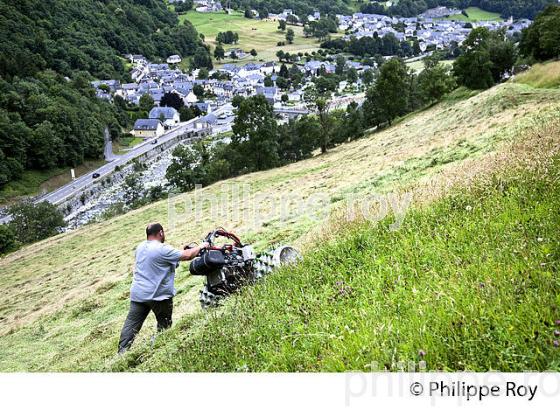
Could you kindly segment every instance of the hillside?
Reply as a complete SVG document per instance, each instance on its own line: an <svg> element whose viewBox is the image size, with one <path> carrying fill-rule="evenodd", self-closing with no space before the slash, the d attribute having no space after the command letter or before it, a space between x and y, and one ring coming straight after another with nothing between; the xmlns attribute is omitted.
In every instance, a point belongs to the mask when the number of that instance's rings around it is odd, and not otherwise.
<svg viewBox="0 0 560 410"><path fill-rule="evenodd" d="M482 160L486 154L502 149L503 144L522 139L549 124L558 125L560 89L538 89L527 85L509 83L473 96L459 90L445 101L427 110L407 117L387 130L336 148L327 154L278 169L242 176L226 183L248 184L252 191L247 197L226 203L221 214L204 213L193 221L192 213L175 218L176 226L167 230L168 241L175 246L201 238L211 228L221 225L237 232L248 242L254 241L260 249L276 242L293 242L308 250L317 246L317 235L329 217L324 213L310 219L293 213L283 220L276 214L264 215L255 226L233 210L248 210L257 193L273 197L289 194L297 198L309 198L313 193L320 192L328 196L328 203L318 204L316 210L335 209L348 197L360 198L367 194L393 191L414 184L445 180L432 177L453 169L465 160ZM168 205L164 200L109 221L84 227L25 248L0 260L0 286L3 290L0 300L0 370L75 370L125 368L126 362L114 362L114 354L119 331L127 311L129 285L135 244L143 239L143 229L149 221L160 220L169 227ZM164 340L169 337L175 341L168 346L171 352L181 347L176 340L197 331L188 325L215 318L213 314L206 317L199 313L197 298L200 280L188 276L187 266L182 266L178 273L175 321L179 326L158 340L157 356L166 355L167 350ZM149 318L133 351L125 360L144 361L151 355L148 340L153 331L153 318ZM170 360L156 361L145 364L150 369L170 369ZM220 183L203 189L202 193L219 195L225 185ZM271 369L297 369L297 363L271 365ZM351 362L342 367L333 364L323 367L330 369L353 368ZM469 176L474 176L480 164L472 161ZM195 194L189 193L178 197L181 201L193 200ZM378 264L397 263L387 253L387 259L380 259ZM295 211L297 200L286 205L287 210ZM333 245L332 257L337 260L337 247ZM265 353L261 358L265 367L268 357ZM323 253L327 264L334 260ZM274 299L284 307L286 300ZM432 189L425 196L437 196ZM304 359L294 354L292 361ZM202 326L201 333L212 330ZM286 280L285 272L277 281ZM233 369L229 362L223 369ZM182 369L190 369L186 361ZM193 369L205 367L193 364ZM181 329L190 329L184 335Z"/></svg>
<svg viewBox="0 0 560 410"><path fill-rule="evenodd" d="M11 2L1 0L0 5L0 87L2 94L0 101L0 200L36 192L42 182L66 169L84 164L86 160L96 160L102 158L104 142L103 131L108 127L114 140L130 125L131 119L115 106L97 98L89 82L95 79L107 79L130 80L123 55L128 53L141 54L152 60L163 59L172 54L180 54L185 58L194 54L207 56L208 51L203 46L197 32L188 21L178 24L178 17L160 1L146 1L116 0L80 2L65 0L40 1L26 0Z"/></svg>

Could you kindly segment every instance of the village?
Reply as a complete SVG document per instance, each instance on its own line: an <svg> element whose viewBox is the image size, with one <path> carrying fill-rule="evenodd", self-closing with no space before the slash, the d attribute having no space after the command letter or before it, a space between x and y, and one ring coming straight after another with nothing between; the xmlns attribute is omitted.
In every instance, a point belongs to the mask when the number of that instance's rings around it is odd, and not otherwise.
<svg viewBox="0 0 560 410"><path fill-rule="evenodd" d="M188 73L179 68L183 57L176 55L169 56L164 63L153 63L141 55L129 55L125 56L131 64L131 83L122 83L116 80L102 80L93 82L98 97L112 101L117 95L132 105L138 105L142 96L147 94L152 98L154 106L148 113L148 118L137 119L130 134L143 139L157 138L182 122L180 113L174 107L160 107L162 98L168 93L177 93L185 107L191 107L201 116L202 122L214 129L213 134L228 133L234 120L232 101L235 96L247 97L262 94L273 106L282 121L308 113L304 96L314 77L336 72L335 56L310 54L294 56L294 65L302 74L303 80L296 85L283 90L276 84L282 63L273 61L254 61L243 64L243 59L250 54L239 48L231 48L227 53L235 53L240 62L224 64L210 71L196 70ZM486 27L492 30L505 29L508 35L514 35L531 24L531 20L481 21L474 23L443 18L460 14L460 10L438 7L413 18L399 18L376 14L337 15L338 30L345 33L343 38L347 40L353 38L394 36L398 41L417 41L421 52L412 59L418 61L435 50L444 50L454 43L460 45L474 27ZM375 62L368 65L350 58L345 61L345 69L353 69L358 75L356 82L341 80L331 102L331 108L343 108L352 101L363 103L365 87L362 78L364 72L377 69ZM223 7L219 1L195 1L198 13L223 12ZM276 20L286 20L298 25L299 18L288 8L280 14L271 14L266 18ZM321 14L316 12L306 17L309 22L321 19Z"/></svg>

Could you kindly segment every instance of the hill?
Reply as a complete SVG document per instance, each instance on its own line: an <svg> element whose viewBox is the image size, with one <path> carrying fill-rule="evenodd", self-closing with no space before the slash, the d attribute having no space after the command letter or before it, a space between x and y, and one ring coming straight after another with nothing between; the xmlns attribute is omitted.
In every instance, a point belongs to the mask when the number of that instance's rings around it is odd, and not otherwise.
<svg viewBox="0 0 560 410"><path fill-rule="evenodd" d="M326 154L278 169L247 175L207 187L197 194L229 197L218 213L211 214L208 202L202 208L207 211L194 218L192 213L181 213L187 205L172 207L179 214L173 218L165 201L153 204L109 221L84 227L25 248L0 260L0 286L3 291L0 297L0 369L5 371L24 370L57 370L124 369L128 366L157 370L174 368L189 369L188 361L172 364L169 354L181 350L182 357L191 358L201 346L186 343L184 339L193 336L193 343L207 342L200 334L215 331L210 322L223 313L225 318L230 312L223 309L209 315L200 314L197 299L201 279L188 276L187 266L182 266L178 273L175 319L179 326L157 339L158 350L152 353L148 339L153 331L153 318L147 322L133 351L121 361L113 362L119 329L126 314L134 247L143 237L143 229L147 222L160 219L167 227L168 240L175 246L201 238L211 228L221 225L240 234L245 240L263 248L277 242L292 242L311 252L308 261L316 261L317 288L337 278L329 276L340 260L341 273L351 262L336 243L324 246L320 228L330 227L325 209L335 211L349 198L360 199L369 194L389 192L424 183L432 185L439 190L425 190L425 197L437 197L439 191L446 191L445 174L467 160L469 173L455 175L460 181L471 178L491 153L537 133L557 135L559 89L538 89L527 85L508 83L475 95L460 90L438 105L403 119L391 128L354 142L342 145ZM262 354L249 359L241 349L238 356L254 371L270 363L271 369L322 369L361 368L361 363L344 362L343 366L332 361L322 366L307 366L307 359L295 353L290 363L268 353L271 345L262 345ZM273 198L291 195L283 211L292 211L283 219L278 213L266 212L257 221L243 216L263 194ZM326 203L317 202L315 219L297 213L298 205L318 192L327 196ZM370 237L385 241L384 247L397 246L398 241L368 228L360 238L373 247ZM231 191L223 191L231 183L246 184L252 190L244 197L231 198ZM335 313L315 324L326 333L330 323L338 329L344 319ZM424 217L413 214L410 219L429 238L438 225L426 225ZM406 269L404 256L397 260L388 253L374 263ZM484 272L487 281L496 280L496 293L509 292L511 288L502 288L502 281L491 277L493 259ZM240 333L231 346L242 340L252 340L256 327L249 323L246 332ZM292 276L286 272L270 278L270 283L287 286ZM301 333L298 321L287 314L287 333ZM303 275L286 292L301 292L310 276ZM351 236L341 236L339 244L352 244L348 256L361 247ZM289 301L280 296L263 302L263 307L275 303L278 309L284 308ZM218 360L207 364L192 362L192 369L220 368ZM367 290L366 281L349 284L360 295ZM194 192L174 198L180 201L195 201ZM263 297L267 285L246 291ZM413 235L414 225L403 228L402 238ZM312 309L313 301L309 299L306 305L292 305L294 309ZM426 243L426 252L438 250L439 243ZM356 272L368 272L366 265L356 262ZM321 351L320 345L308 344L314 355ZM240 363L226 362L221 369L232 369ZM367 309L369 299L357 298L363 309ZM534 297L549 297L546 289ZM527 361L541 369L542 361ZM427 307L426 314L433 318L435 313ZM440 219L447 211L444 206L438 215ZM413 343L407 348L409 353L418 345ZM262 366L254 366L256 358L262 361ZM241 303L241 297L233 299L231 303ZM402 307L413 308L410 300ZM363 357L377 357L369 351ZM442 358L436 363L451 363ZM248 303L257 303L257 299L248 299ZM503 262L518 263L513 258Z"/></svg>
<svg viewBox="0 0 560 410"><path fill-rule="evenodd" d="M9 182L21 180L33 182L36 188L45 178L35 176L36 170L44 176L56 174L62 169L79 166L89 159L98 159L102 157L104 141L103 130L108 127L114 139L119 137L123 128L130 124L129 116L107 102L97 99L89 81L96 79L109 79L130 80L123 55L127 53L143 54L150 59L161 59L175 53L187 57L197 53L208 54L193 27L188 21L179 25L177 16L160 1L107 0L94 2L21 0L16 2L0 1L0 88L3 94L0 103L0 198L28 193L16 182L6 188Z"/></svg>

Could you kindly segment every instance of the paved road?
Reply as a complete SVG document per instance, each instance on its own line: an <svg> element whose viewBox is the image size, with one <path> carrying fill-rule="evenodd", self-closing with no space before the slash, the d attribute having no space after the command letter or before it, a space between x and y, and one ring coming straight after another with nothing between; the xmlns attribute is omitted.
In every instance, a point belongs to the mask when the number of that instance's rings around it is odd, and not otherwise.
<svg viewBox="0 0 560 410"><path fill-rule="evenodd" d="M34 202L40 202L47 201L56 205L61 203L72 196L76 193L92 185L97 179L111 174L117 166L121 167L138 157L164 144L178 135L195 128L198 124L202 123L201 118L194 118L196 119L181 123L177 126L157 139L157 143L154 144L149 140L138 145L123 155L112 155L112 161L105 164L99 168L84 175L48 194L38 197ZM226 105L215 111L218 116L223 111L231 108ZM0 223L7 223L11 219L8 217L0 218ZM98 178L93 178L94 173L100 174Z"/></svg>

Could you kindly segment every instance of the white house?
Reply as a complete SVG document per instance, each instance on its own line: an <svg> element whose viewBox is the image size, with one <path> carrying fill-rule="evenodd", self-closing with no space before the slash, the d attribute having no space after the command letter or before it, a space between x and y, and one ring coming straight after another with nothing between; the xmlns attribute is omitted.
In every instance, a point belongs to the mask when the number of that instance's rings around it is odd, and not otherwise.
<svg viewBox="0 0 560 410"><path fill-rule="evenodd" d="M182 61L180 56L178 55L172 55L168 57L166 61L167 61L168 64L177 64L181 62Z"/></svg>
<svg viewBox="0 0 560 410"><path fill-rule="evenodd" d="M156 138L164 134L164 126L159 120L155 119L138 119L135 123L133 129L131 133L136 137L145 138Z"/></svg>
<svg viewBox="0 0 560 410"><path fill-rule="evenodd" d="M196 103L198 101L198 97L196 96L192 90L183 98L184 101L187 105Z"/></svg>
<svg viewBox="0 0 560 410"><path fill-rule="evenodd" d="M165 127L172 127L176 125L180 122L180 117L179 113L175 108L171 107L154 107L149 113L149 118L158 120L162 121Z"/></svg>

